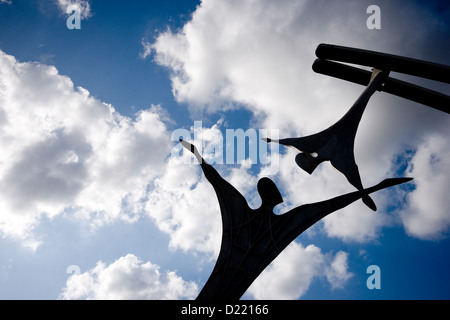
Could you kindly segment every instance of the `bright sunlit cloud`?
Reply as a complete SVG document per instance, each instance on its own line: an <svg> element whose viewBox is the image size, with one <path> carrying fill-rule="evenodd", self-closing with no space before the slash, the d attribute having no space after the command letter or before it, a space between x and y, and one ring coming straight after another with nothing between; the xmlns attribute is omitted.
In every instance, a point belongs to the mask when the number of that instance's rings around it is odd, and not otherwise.
<svg viewBox="0 0 450 320"><path fill-rule="evenodd" d="M85 299L90 300L162 300L193 299L197 295L199 290L196 283L185 281L173 271L169 271L161 272L159 266L148 262L144 262L139 258L133 254L129 254L121 257L109 265L99 261L93 269L83 273L72 275L67 281L66 286L61 293L59 298L67 300Z"/></svg>
<svg viewBox="0 0 450 320"><path fill-rule="evenodd" d="M145 197L147 185L159 174L170 147L165 124L160 119L161 108L156 106L138 112L135 120L121 116L112 106L93 98L85 88L74 88L71 78L60 75L55 67L34 63L17 62L12 56L0 52L0 115L1 131L0 177L1 201L0 230L7 236L27 241L28 245L35 248L39 239L33 239L32 231L42 216L53 217L68 209L78 217L91 220L93 226L116 220L133 221L143 208L140 200Z"/></svg>

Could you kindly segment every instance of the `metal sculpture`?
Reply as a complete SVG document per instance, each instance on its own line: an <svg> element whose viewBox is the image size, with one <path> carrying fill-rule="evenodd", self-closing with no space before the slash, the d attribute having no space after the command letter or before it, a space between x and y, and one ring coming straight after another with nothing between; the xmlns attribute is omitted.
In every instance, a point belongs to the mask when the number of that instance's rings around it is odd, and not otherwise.
<svg viewBox="0 0 450 320"><path fill-rule="evenodd" d="M266 177L259 180L256 188L263 202L258 209L251 209L243 195L224 179L219 174L213 167L204 160L193 144L180 140L181 144L195 155L200 164L205 176L214 188L219 202L222 220L222 240L220 252L211 275L198 296L197 300L239 299L258 276L283 250L290 243L304 231L321 219L329 214L346 206L366 195L385 188L409 181L413 178L397 178L387 179L370 188L339 196L329 200L300 206L280 215L274 214L273 210L276 205L282 203L283 199L278 189L273 181Z"/></svg>
<svg viewBox="0 0 450 320"><path fill-rule="evenodd" d="M334 167L343 173L358 190L324 201L298 206L281 215L274 214L273 208L284 201L273 180L265 177L258 181L257 189L262 201L261 207L251 210L245 198L210 165L201 156L194 145L180 139L181 144L195 155L207 179L213 187L219 202L222 220L222 241L220 251L213 271L197 298L199 300L224 299L239 299L258 276L291 242L312 225L331 213L343 208L360 199L374 211L377 207L368 194L409 181L413 178L396 178L386 179L371 188L363 188L354 156L354 141L359 123L370 98L376 90L390 93L428 106L450 114L450 96L402 81L388 77L390 70L446 83L450 83L450 67L429 62L371 51L326 44L320 44L315 52L318 58L313 65L313 71L367 86L363 93L344 116L336 123L327 129L311 136L276 140L266 139L267 142L275 142L297 148L300 152L296 157L296 163L304 170L311 174L321 162L329 160ZM373 67L373 73L329 60L339 61Z"/></svg>
<svg viewBox="0 0 450 320"><path fill-rule="evenodd" d="M273 140L269 138L263 139L268 142L276 142L283 145L293 147L301 152L295 158L297 165L310 174L314 171L319 164L325 161L330 161L334 168L344 174L348 181L359 190L363 189L358 167L355 161L354 152L354 144L358 126L368 102L373 93L379 88L387 77L388 73L379 70L375 70L374 75L368 86L349 110L340 120L328 128L316 134L304 137ZM368 195L364 195L361 200L370 208L375 211L377 210L375 203Z"/></svg>
<svg viewBox="0 0 450 320"><path fill-rule="evenodd" d="M318 59L315 60L312 67L315 72L345 80L365 86L370 82L372 72L337 62L342 62L372 67L381 70L396 72L432 80L443 83L450 84L450 66L401 56L355 48L326 44L320 44L316 50L316 55ZM383 84L378 90L398 96L446 113L450 113L450 96L446 94L393 78L388 77Z"/></svg>

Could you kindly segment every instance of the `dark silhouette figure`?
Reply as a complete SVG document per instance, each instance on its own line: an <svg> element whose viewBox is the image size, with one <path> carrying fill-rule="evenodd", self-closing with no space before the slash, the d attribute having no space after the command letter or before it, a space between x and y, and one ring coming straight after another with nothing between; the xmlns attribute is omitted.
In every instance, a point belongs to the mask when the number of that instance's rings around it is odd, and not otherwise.
<svg viewBox="0 0 450 320"><path fill-rule="evenodd" d="M180 139L183 146L192 152L196 156L207 179L214 188L219 202L222 220L222 241L219 255L214 268L208 280L198 296L197 300L226 299L239 299L258 276L287 246L305 230L324 217L331 213L344 207L370 193L411 180L413 178L405 178L387 179L373 187L344 195L325 201L299 206L281 215L274 214L273 210L276 205L282 203L283 199L274 182L268 178L261 178L256 187L263 202L258 209L251 209L246 200L233 186L221 177L217 171L202 158L194 145Z"/></svg>
<svg viewBox="0 0 450 320"><path fill-rule="evenodd" d="M374 70L372 79L364 91L345 115L337 122L325 130L313 135L297 138L290 138L278 140L273 140L269 138L263 139L267 142L277 142L283 145L293 147L301 152L296 156L295 160L299 167L311 174L321 162L329 160L333 166L345 176L349 182L359 190L363 190L361 179L354 155L354 142L358 126L368 102L373 93L378 89L389 74L378 70ZM361 200L370 208L376 212L376 205L368 195L364 195Z"/></svg>

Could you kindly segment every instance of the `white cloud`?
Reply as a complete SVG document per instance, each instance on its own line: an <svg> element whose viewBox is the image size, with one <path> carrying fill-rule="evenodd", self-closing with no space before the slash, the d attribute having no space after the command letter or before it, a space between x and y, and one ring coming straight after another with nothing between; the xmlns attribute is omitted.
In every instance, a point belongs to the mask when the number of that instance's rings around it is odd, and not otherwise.
<svg viewBox="0 0 450 320"><path fill-rule="evenodd" d="M92 16L92 14L90 8L90 4L89 0L57 0L57 4L59 8L62 12L64 14L71 14L73 10L77 9L80 13L80 17L83 19L86 19Z"/></svg>
<svg viewBox="0 0 450 320"><path fill-rule="evenodd" d="M446 137L435 135L424 137L423 142L416 151L407 169L407 173L415 178L415 182L416 188L408 196L409 199L408 206L401 211L400 216L409 235L424 239L439 239L447 235L450 227L450 202L448 199L448 191L450 187L450 143L447 136L450 132L447 127Z"/></svg>
<svg viewBox="0 0 450 320"><path fill-rule="evenodd" d="M0 5L1 3L12 4L12 0L0 0Z"/></svg>
<svg viewBox="0 0 450 320"><path fill-rule="evenodd" d="M143 45L143 50L140 54L140 56L142 59L146 59L152 52L152 46L150 42L144 38L141 41L142 47Z"/></svg>
<svg viewBox="0 0 450 320"><path fill-rule="evenodd" d="M169 30L161 34L152 46L157 63L172 68L172 82L174 94L178 101L190 103L192 111L205 110L213 112L229 107L229 101L246 104L255 111L267 111L276 107L283 114L288 108L285 98L289 99L289 106L295 97L300 98L299 90L301 86L295 76L299 70L298 57L300 43L294 39L290 29L296 18L296 13L300 12L301 2L286 2L274 4L267 1L256 2L248 1L204 1L194 13L192 21L186 24L181 32L174 34ZM278 79L283 79L282 83L277 84Z"/></svg>
<svg viewBox="0 0 450 320"><path fill-rule="evenodd" d="M199 291L197 284L192 281L188 282L184 280L173 271L160 272L160 267L150 262L144 262L133 254L129 254L118 259L109 265L99 261L94 268L83 273L73 275L66 281L66 286L62 291L59 298L68 300L79 299L102 299L125 300L137 299L158 300L194 299Z"/></svg>
<svg viewBox="0 0 450 320"><path fill-rule="evenodd" d="M351 278L352 274L347 271L348 267L347 262L348 254L340 250L331 261L330 254L323 254L319 248L313 245L305 247L296 242L292 242L261 274L250 287L246 294L252 295L255 299L262 300L266 299L273 300L288 300L299 299L305 294L314 278L321 277L325 277L333 288L340 288Z"/></svg>
<svg viewBox="0 0 450 320"><path fill-rule="evenodd" d="M311 70L316 46L322 42L363 48L449 64L445 42L432 40L443 35L442 23L431 9L418 8L415 3L407 6L383 0L379 5L382 11L382 30L373 31L366 27L368 1L349 2L344 5L338 2L302 1L285 1L275 4L270 1L256 1L211 0L201 2L188 23L175 32L168 30L160 34L154 43L143 42L145 53L153 52L156 63L169 68L174 96L178 101L187 103L194 118L205 112L220 112L237 105L242 106L252 111L255 119L253 125L280 130L280 137L311 134L323 130L343 116L362 91L364 87L316 74ZM355 154L364 186L371 186L392 175L393 158L407 145L419 150L424 135L431 133L444 138L450 121L439 112L378 91L371 99L360 124L355 145ZM347 240L366 241L376 239L382 227L392 225L394 218L386 213L387 208L396 205L389 192L377 192L373 197L379 209L376 213L371 212L359 201L324 220L325 231L331 236ZM283 184L293 205L326 199L353 190L346 180L332 173L329 163L325 163L311 176L306 175L297 168L284 164L280 165ZM439 173L425 178L431 181L438 175L448 178L448 171L442 169ZM444 209L448 206L440 197L434 206ZM294 155L287 158L293 164Z"/></svg>
<svg viewBox="0 0 450 320"><path fill-rule="evenodd" d="M55 67L34 63L20 63L11 56L0 51L0 230L5 235L19 240L31 247L37 247L39 239L31 232L43 216L51 217L65 212L89 219L93 226L117 219L133 221L143 208L143 201L147 192L146 188L159 173L170 150L169 136L161 119L162 109L157 106L139 112L134 120L120 115L113 107L92 97L87 90L79 87L75 90L72 82L68 77L60 75Z"/></svg>
<svg viewBox="0 0 450 320"><path fill-rule="evenodd" d="M173 249L191 250L201 252L218 252L220 245L221 223L219 206L212 188L207 180L199 175L199 164L188 165L180 158L170 158L162 176L155 180L153 189L149 195L146 207L148 214L155 222L160 230L168 234L171 238L169 246Z"/></svg>
<svg viewBox="0 0 450 320"><path fill-rule="evenodd" d="M251 294L256 299L261 300L265 299L288 300L298 299L307 291L313 278L319 275L319 271L324 259L323 255L318 247L311 245L305 248L298 244L293 242L266 268L250 287L247 292Z"/></svg>
<svg viewBox="0 0 450 320"><path fill-rule="evenodd" d="M348 253L341 251L336 253L335 257L330 266L325 269L326 277L328 281L331 285L333 289L338 288L342 288L346 283L354 274L348 272Z"/></svg>

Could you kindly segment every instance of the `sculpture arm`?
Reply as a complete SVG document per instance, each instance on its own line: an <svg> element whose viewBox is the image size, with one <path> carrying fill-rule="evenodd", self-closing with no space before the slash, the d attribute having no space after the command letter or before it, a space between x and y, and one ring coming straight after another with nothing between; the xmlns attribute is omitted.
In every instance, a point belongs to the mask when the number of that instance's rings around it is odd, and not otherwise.
<svg viewBox="0 0 450 320"><path fill-rule="evenodd" d="M394 178L390 179L386 179L380 183L372 187L359 191L357 191L343 195L327 200L315 203L308 204L297 207L280 216L284 220L276 231L278 240L280 246L287 245L304 231L329 214L343 208L365 196L376 191L412 180L412 178Z"/></svg>
<svg viewBox="0 0 450 320"><path fill-rule="evenodd" d="M227 181L221 177L219 173L209 164L204 160L194 145L180 139L180 141L184 147L192 152L196 157L199 162L203 172L206 178L213 187L216 193L220 206L224 229L228 229L239 223L242 219L241 215L245 210L249 209L247 202L243 195Z"/></svg>
<svg viewBox="0 0 450 320"><path fill-rule="evenodd" d="M182 139L179 139L179 140L183 147L184 147L191 152L192 152L197 159L200 164L206 162L200 154L197 149L195 145L188 142Z"/></svg>

